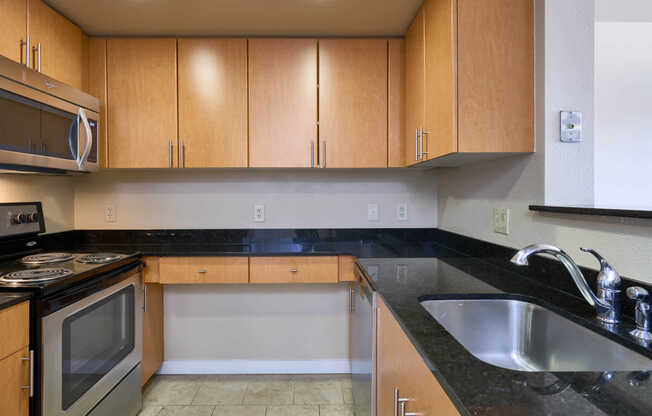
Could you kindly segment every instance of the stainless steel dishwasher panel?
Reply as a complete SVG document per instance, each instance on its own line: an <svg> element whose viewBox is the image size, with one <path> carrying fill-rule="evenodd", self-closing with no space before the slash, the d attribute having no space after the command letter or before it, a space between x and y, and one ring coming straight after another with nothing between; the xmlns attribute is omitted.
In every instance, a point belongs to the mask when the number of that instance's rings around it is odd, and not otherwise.
<svg viewBox="0 0 652 416"><path fill-rule="evenodd" d="M369 285L364 275L356 265L356 282L352 284L351 293L352 324L353 328L352 333L353 340L352 345L352 388L355 416L376 416L376 338L377 294Z"/></svg>

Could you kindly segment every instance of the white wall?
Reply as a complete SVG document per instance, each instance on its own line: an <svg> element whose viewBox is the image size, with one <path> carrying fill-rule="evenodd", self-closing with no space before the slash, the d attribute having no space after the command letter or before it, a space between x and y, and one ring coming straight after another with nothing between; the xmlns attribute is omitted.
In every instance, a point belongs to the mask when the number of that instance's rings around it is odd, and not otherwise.
<svg viewBox="0 0 652 416"><path fill-rule="evenodd" d="M577 78L585 76L585 71L566 67L576 65L592 65L585 56L579 62L574 55L578 50L593 50L593 35L588 36L588 26L570 24L568 13L582 20L585 13L593 18L593 1L536 0L536 65L537 75L536 154L500 160L454 169L440 170L437 176L438 228L516 248L535 242L548 242L562 247L580 263L596 269L595 259L578 251L579 246L589 246L601 252L622 275L652 283L652 221L642 220L533 213L528 210L528 204L564 200L557 188L561 186L577 186L585 181L585 173L572 164L580 157L575 146L558 144L558 110L576 106L578 95L575 90L565 96L564 90ZM511 208L511 235L505 236L494 233L492 227L492 210L495 206ZM591 102L592 86L586 93L585 102ZM573 46L559 47L561 37ZM552 167L565 171L566 180L556 171Z"/></svg>
<svg viewBox="0 0 652 416"><path fill-rule="evenodd" d="M44 176L21 174L0 174L0 202L42 202L45 215L46 232L51 233L70 230L74 228L74 191L73 182L74 178L62 176Z"/></svg>
<svg viewBox="0 0 652 416"><path fill-rule="evenodd" d="M599 206L622 208L652 208L652 166L650 161L652 152L652 14L649 22L618 22L604 21L596 23L595 58L596 126L595 165L595 203Z"/></svg>
<svg viewBox="0 0 652 416"><path fill-rule="evenodd" d="M251 372L349 372L349 321L347 284L332 285L212 285L199 287L187 285L166 285L165 290L165 363L162 371L167 373L200 372L218 373Z"/></svg>
<svg viewBox="0 0 652 416"><path fill-rule="evenodd" d="M239 228L314 228L321 227L344 228L367 227L436 227L435 174L431 171L384 169L380 170L255 170L188 171L107 172L79 178L75 184L75 227L81 229ZM367 221L367 203L378 203L380 210L380 221ZM396 221L396 204L407 201L409 221ZM265 223L253 222L253 208L255 204L265 204ZM117 223L105 223L104 211L107 204L113 204L117 212Z"/></svg>

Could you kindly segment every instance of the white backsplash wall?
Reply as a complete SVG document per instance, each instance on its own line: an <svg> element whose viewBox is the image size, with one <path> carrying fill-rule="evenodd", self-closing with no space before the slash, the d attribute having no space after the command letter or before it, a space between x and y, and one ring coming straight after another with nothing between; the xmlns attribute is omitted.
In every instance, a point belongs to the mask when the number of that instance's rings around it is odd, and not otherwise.
<svg viewBox="0 0 652 416"><path fill-rule="evenodd" d="M65 176L48 176L24 174L0 174L0 202L42 202L45 215L46 232L51 233L70 230L74 228L74 194L73 177Z"/></svg>
<svg viewBox="0 0 652 416"><path fill-rule="evenodd" d="M435 171L386 169L338 170L240 169L203 171L173 169L154 171L109 171L75 178L75 229L247 228L368 228L391 227L436 227ZM408 221L397 221L396 216L397 204L408 203ZM367 207L370 203L379 205L379 221L367 221ZM257 203L265 205L265 222L254 222L254 207ZM105 211L108 206L116 207L116 222L105 222Z"/></svg>

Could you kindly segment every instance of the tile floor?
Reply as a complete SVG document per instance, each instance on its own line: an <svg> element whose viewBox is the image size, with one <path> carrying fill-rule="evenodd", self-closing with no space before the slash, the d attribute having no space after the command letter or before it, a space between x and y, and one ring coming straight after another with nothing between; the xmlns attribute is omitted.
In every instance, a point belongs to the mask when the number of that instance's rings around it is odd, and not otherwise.
<svg viewBox="0 0 652 416"><path fill-rule="evenodd" d="M138 416L353 416L351 385L350 375L173 375L171 376L156 376L148 383L143 393L143 409Z"/></svg>

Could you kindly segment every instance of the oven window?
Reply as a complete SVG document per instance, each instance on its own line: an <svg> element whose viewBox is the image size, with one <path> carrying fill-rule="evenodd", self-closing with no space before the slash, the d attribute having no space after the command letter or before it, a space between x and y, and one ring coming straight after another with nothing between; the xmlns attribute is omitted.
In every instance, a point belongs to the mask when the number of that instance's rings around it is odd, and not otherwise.
<svg viewBox="0 0 652 416"><path fill-rule="evenodd" d="M135 319L134 292L134 286L131 285L64 319L63 323L62 390L62 404L63 410L67 409L134 349L135 338L134 327Z"/></svg>

